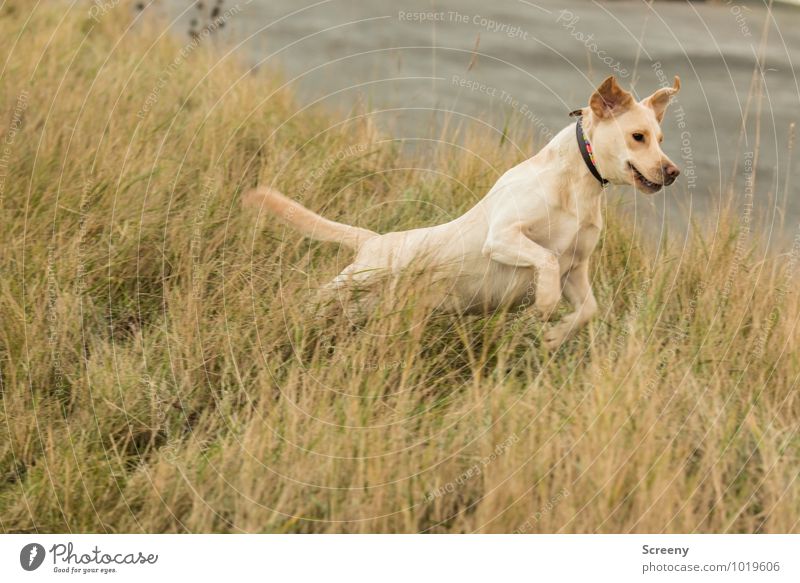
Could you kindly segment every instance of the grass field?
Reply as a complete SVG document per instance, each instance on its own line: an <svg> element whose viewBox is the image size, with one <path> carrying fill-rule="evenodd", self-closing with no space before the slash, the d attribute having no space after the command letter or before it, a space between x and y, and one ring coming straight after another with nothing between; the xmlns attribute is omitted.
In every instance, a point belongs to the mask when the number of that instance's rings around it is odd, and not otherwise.
<svg viewBox="0 0 800 583"><path fill-rule="evenodd" d="M722 220L670 241L639 239L613 202L607 206L604 236L591 268L601 312L589 328L552 355L539 346L540 324L526 311L467 318L426 312L413 303L384 302L364 324L309 314L306 300L350 258L346 250L310 241L241 209L240 193L259 182L272 184L326 216L383 232L433 224L470 208L506 169L529 155L530 136L455 130L421 154L410 154L377 130L364 109L337 114L301 105L274 70L253 73L206 42L163 35L157 25L132 21L126 5L90 17L85 4L68 12L17 0L3 3L0 180L0 322L0 529L10 532L800 532L800 444L798 259L800 247L767 252L756 224L745 221L735 203Z"/></svg>

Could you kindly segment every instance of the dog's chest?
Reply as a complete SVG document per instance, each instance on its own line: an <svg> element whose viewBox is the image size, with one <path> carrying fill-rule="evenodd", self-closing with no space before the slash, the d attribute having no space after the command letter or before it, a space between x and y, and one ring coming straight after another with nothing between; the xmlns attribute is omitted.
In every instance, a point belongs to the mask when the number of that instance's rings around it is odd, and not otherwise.
<svg viewBox="0 0 800 583"><path fill-rule="evenodd" d="M563 272L586 260L594 250L599 239L602 224L601 217L594 217L590 220L581 220L573 214L565 212L553 212L549 218L545 227L531 228L528 235L531 239L557 254Z"/></svg>

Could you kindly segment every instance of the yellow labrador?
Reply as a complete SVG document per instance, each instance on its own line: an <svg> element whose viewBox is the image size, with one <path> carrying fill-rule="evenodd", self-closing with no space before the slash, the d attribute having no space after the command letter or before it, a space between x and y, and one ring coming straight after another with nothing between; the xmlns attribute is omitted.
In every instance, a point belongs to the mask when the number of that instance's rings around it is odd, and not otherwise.
<svg viewBox="0 0 800 583"><path fill-rule="evenodd" d="M365 282L378 273L396 274L424 257L425 270L435 270L449 278L447 307L457 310L490 310L523 302L532 289L535 293L534 306L543 317L549 320L563 294L574 310L545 331L543 341L552 350L586 323L598 309L590 284L588 260L598 241L602 226L601 197L605 183L630 185L651 194L674 182L680 171L659 147L663 137L660 125L671 97L681 89L677 75L673 87L660 89L639 103L611 77L607 78L590 97L588 106L573 113L579 120L562 130L538 154L506 172L480 202L456 220L432 227L384 234L327 220L270 188L260 187L246 193L244 203L250 206L264 207L311 238L344 244L356 250L355 260L324 288L329 292Z"/></svg>

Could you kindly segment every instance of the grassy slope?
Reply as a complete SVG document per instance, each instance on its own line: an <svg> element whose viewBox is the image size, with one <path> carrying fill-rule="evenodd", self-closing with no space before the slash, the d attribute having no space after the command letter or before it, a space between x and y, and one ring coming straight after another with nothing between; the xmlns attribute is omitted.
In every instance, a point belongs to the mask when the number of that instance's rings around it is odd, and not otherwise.
<svg viewBox="0 0 800 583"><path fill-rule="evenodd" d="M590 328L552 358L536 346L540 326L523 314L499 314L491 318L427 317L387 304L358 332L342 317L324 324L303 312L308 291L346 262L347 253L243 215L237 200L242 189L261 180L273 183L325 215L383 230L431 224L469 208L503 171L527 154L489 134L466 136L467 149L441 144L424 162L438 172L422 171L375 131L368 117L343 118L303 109L271 74L248 75L239 65L199 48L180 58L181 43L138 23L129 32L125 9L116 9L95 23L81 11L37 10L23 1L5 2L0 27L4 44L0 101L2 128L22 120L9 148L0 233L0 365L2 372L0 460L0 529L7 531L195 531L335 532L348 531L797 531L799 513L798 295L787 257L764 257L732 220L703 237L666 245L659 254L633 240L612 213L591 276L603 311Z"/></svg>

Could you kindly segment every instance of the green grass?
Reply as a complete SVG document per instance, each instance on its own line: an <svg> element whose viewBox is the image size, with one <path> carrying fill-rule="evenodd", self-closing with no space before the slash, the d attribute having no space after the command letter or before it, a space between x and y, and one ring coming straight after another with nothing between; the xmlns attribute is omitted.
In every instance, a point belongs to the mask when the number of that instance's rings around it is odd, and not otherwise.
<svg viewBox="0 0 800 583"><path fill-rule="evenodd" d="M746 237L732 213L713 230L697 229L687 242L666 240L659 249L633 236L630 223L609 203L606 230L591 269L601 314L585 331L552 356L537 344L541 326L529 313L502 313L484 318L438 314L387 298L363 325L340 315L318 319L305 308L315 289L349 260L347 251L307 240L239 207L240 193L259 182L274 185L325 216L383 231L433 224L471 207L506 169L531 154L513 146L530 137L465 130L460 147L441 143L415 158L377 130L365 111L336 114L302 106L273 71L249 72L233 59L199 45L174 65L183 45L150 22L133 24L125 5L94 22L85 9L36 8L21 0L3 3L0 27L4 41L0 103L6 146L1 187L0 277L0 527L3 531L220 532L797 532L800 503L800 435L797 246L792 254L766 254L755 231Z"/></svg>

